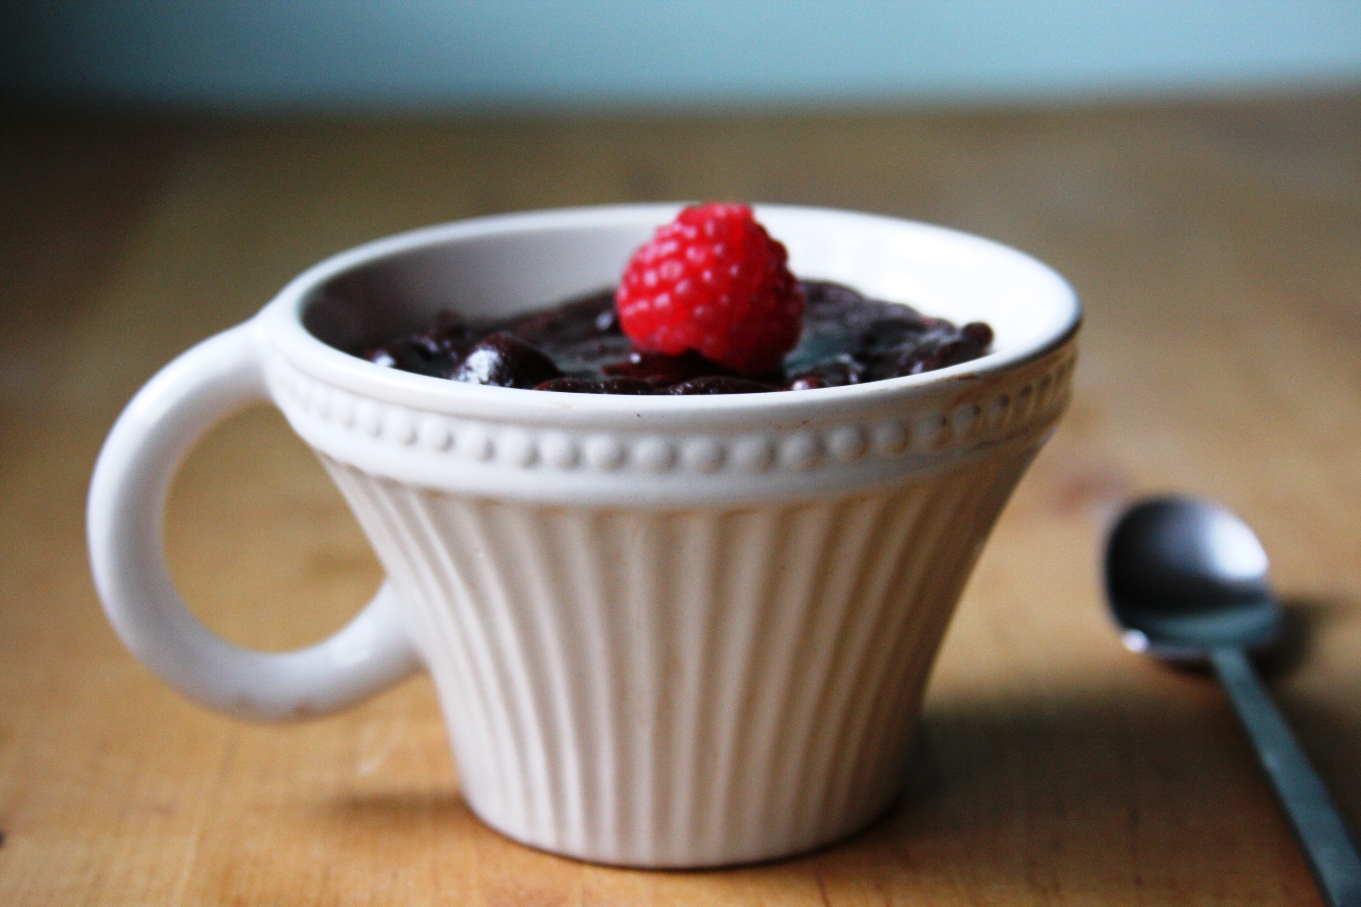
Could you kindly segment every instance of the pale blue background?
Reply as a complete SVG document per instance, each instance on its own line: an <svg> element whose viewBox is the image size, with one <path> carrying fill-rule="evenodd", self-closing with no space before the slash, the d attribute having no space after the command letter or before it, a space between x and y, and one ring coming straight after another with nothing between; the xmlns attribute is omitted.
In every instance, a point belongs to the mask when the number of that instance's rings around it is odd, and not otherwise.
<svg viewBox="0 0 1361 907"><path fill-rule="evenodd" d="M1361 0L1099 0L908 2L869 0L579 0L570 3L523 0L334 0L188 2L184 0L0 0L0 86L12 99L240 108L262 107L500 109L578 106L727 106L845 102L938 104L1072 101L1361 85Z"/></svg>

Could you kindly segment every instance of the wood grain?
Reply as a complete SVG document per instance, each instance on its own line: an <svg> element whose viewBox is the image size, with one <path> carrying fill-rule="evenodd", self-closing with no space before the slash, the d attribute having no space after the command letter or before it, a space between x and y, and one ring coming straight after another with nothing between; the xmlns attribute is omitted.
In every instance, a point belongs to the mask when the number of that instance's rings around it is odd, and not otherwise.
<svg viewBox="0 0 1361 907"><path fill-rule="evenodd" d="M1130 496L1180 488L1224 500L1259 530L1292 610L1293 640L1270 674L1273 690L1356 830L1361 825L1361 110L1361 95L1161 107L954 115L897 112L405 122L86 120L12 116L0 128L0 259L5 327L0 344L0 904L835 904L1318 904L1308 872L1220 692L1203 677L1150 664L1122 650L1104 615L1096 569L1103 527ZM528 850L483 827L463 806L431 689L420 679L341 716L297 726L250 727L201 711L158 683L123 650L101 616L84 561L83 498L98 445L124 402L160 365L193 342L249 316L299 269L355 242L425 223L514 209L662 198L753 199L884 211L981 232L1038 254L1071 278L1088 307L1074 406L1008 508L966 593L933 677L908 796L887 819L854 840L801 859L721 872L655 873L590 866ZM342 624L379 582L377 563L321 468L275 413L257 409L219 428L190 459L176 485L165 531L175 577L199 614L232 640L272 649L303 644Z"/></svg>

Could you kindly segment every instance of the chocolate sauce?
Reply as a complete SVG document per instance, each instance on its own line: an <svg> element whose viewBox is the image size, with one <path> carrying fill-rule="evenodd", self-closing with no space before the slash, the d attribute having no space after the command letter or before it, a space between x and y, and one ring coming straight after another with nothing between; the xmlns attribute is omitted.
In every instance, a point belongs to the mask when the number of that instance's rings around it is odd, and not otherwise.
<svg viewBox="0 0 1361 907"><path fill-rule="evenodd" d="M692 352L677 357L637 351L618 326L612 290L606 290L541 311L494 321L469 321L450 311L436 314L422 331L389 341L363 354L369 361L407 371L472 383L563 392L639 395L709 395L810 389L856 384L921 373L978 358L988 351L994 334L988 325L976 321L958 327L943 319L925 316L908 306L869 299L849 288L829 282L801 281L807 299L802 337L779 371L757 375L736 374Z"/></svg>

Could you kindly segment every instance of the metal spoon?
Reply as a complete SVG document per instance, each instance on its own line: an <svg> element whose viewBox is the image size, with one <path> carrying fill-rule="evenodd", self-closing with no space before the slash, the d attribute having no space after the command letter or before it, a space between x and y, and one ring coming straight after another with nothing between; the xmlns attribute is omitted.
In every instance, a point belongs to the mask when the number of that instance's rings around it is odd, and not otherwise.
<svg viewBox="0 0 1361 907"><path fill-rule="evenodd" d="M1105 581L1112 610L1128 649L1175 661L1208 660L1219 677L1304 848L1322 893L1332 907L1361 907L1361 858L1327 791L1265 691L1245 652L1273 641L1281 627L1281 612L1268 579L1268 559L1252 529L1229 511L1209 503L1180 496L1140 502L1124 514L1113 531L1106 550Z"/></svg>

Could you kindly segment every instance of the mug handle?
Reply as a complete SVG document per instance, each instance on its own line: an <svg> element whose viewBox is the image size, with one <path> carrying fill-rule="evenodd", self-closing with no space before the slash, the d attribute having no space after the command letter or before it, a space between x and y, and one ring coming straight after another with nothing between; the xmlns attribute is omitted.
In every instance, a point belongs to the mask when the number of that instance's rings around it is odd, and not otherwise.
<svg viewBox="0 0 1361 907"><path fill-rule="evenodd" d="M269 399L252 322L247 322L200 343L167 365L140 390L117 420L100 453L93 476L87 508L87 529L94 580L107 616L123 642L153 673L197 702L237 717L258 720L279 720L317 716L338 710L403 680L422 666L402 625L391 581L386 581L369 604L344 628L320 643L288 653L265 653L236 647L207 629L185 606L167 571L162 540L163 511L174 472L199 437L216 423L249 404Z"/></svg>

